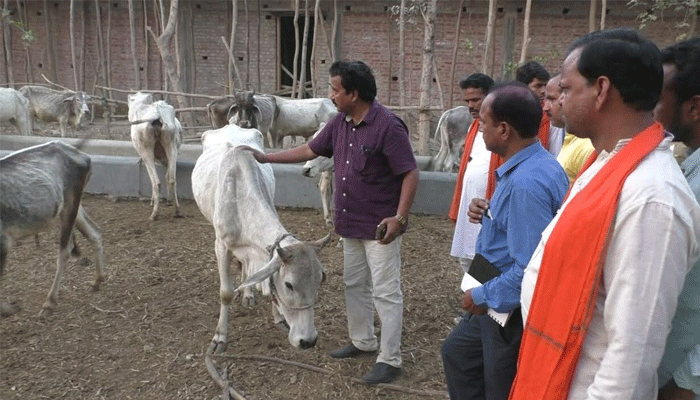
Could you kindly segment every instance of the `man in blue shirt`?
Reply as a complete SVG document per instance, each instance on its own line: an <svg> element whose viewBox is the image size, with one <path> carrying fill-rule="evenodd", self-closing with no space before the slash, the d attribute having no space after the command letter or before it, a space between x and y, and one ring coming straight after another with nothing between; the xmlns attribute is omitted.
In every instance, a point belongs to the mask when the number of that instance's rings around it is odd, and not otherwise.
<svg viewBox="0 0 700 400"><path fill-rule="evenodd" d="M473 199L469 211L470 222L482 224L475 251L500 270L501 275L464 293L462 307L473 315L463 319L447 337L442 347L442 354L448 388L451 399L507 399L510 387L515 375L517 359L523 327L520 312L520 290L523 272L540 239L541 233L549 223L561 205L568 186L567 176L555 158L542 147L537 137L542 114L540 102L533 92L523 85L510 84L493 89L483 101L480 114L486 148L504 158L504 164L496 170L497 186L490 205L485 199ZM504 327L485 314L489 308L499 312L513 312Z"/></svg>
<svg viewBox="0 0 700 400"><path fill-rule="evenodd" d="M689 155L680 166L697 200L700 201L700 36L668 47L662 51L664 78L661 97L655 109L655 118L669 131L674 134L675 140L683 142L689 149ZM687 276L679 298L676 311L658 372L660 389L658 399L663 400L700 400L700 260L691 269Z"/></svg>

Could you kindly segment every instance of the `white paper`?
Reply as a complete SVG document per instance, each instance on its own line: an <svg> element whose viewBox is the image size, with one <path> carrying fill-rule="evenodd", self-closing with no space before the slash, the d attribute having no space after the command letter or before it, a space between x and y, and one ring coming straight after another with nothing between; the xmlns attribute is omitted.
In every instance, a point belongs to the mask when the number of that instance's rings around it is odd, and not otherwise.
<svg viewBox="0 0 700 400"><path fill-rule="evenodd" d="M499 312L489 308L487 314L501 326L505 326L512 312L505 313ZM462 290L466 292L468 290L482 285L479 281L467 273L465 273L460 286Z"/></svg>

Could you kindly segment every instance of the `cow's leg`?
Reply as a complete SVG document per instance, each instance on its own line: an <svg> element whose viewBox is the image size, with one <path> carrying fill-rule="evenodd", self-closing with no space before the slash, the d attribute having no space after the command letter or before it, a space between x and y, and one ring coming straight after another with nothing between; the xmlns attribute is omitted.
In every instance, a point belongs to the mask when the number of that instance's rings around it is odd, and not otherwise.
<svg viewBox="0 0 700 400"><path fill-rule="evenodd" d="M9 254L9 238L7 238L3 235L0 235L0 285L2 282L2 278L4 270L5 265ZM5 301L0 297L0 317L4 318L13 315L19 311L19 307L16 306Z"/></svg>
<svg viewBox="0 0 700 400"><path fill-rule="evenodd" d="M95 280L92 285L93 290L95 291L99 290L100 283L104 281L105 277L104 260L103 247L100 229L94 221L93 222L82 206L80 206L76 220L75 226L87 239L91 243L97 259L96 264Z"/></svg>
<svg viewBox="0 0 700 400"><path fill-rule="evenodd" d="M330 206L332 202L332 172L328 171L322 171L319 180L318 185L321 197L324 219L327 226L333 226L333 217L331 211Z"/></svg>
<svg viewBox="0 0 700 400"><path fill-rule="evenodd" d="M223 239L217 237L215 244L215 250L217 258L220 278L220 314L218 324L213 338L209 348L209 353L222 353L226 351L228 329L229 311L233 296L233 287L231 283L230 271L231 263L231 256Z"/></svg>
<svg viewBox="0 0 700 400"><path fill-rule="evenodd" d="M154 220L157 218L159 211L159 203L161 187L160 181L156 170L155 163L155 159L152 151L146 151L141 155L150 179L152 188L151 204L153 208L152 214L150 215L149 220Z"/></svg>
<svg viewBox="0 0 700 400"><path fill-rule="evenodd" d="M57 257L57 268L55 278L39 316L43 318L50 316L57 303L59 291L66 264L70 255L70 244L72 232L79 208L80 193L76 193L70 196L74 198L65 198L66 206L60 216L59 221L60 230L59 235L59 247Z"/></svg>
<svg viewBox="0 0 700 400"><path fill-rule="evenodd" d="M67 137L67 129L68 121L62 118L60 119L59 120L59 124L61 136L63 138Z"/></svg>
<svg viewBox="0 0 700 400"><path fill-rule="evenodd" d="M253 286L243 288L243 294L241 300L241 304L245 307L252 307L256 305L255 292ZM248 263L242 263L240 260L235 261L239 264L240 270L240 283L245 282L250 275Z"/></svg>
<svg viewBox="0 0 700 400"><path fill-rule="evenodd" d="M176 171L177 167L177 149L174 143L167 147L168 168L166 174L166 178L170 194L168 195L173 197L175 207L175 217L181 217L180 207L177 195Z"/></svg>

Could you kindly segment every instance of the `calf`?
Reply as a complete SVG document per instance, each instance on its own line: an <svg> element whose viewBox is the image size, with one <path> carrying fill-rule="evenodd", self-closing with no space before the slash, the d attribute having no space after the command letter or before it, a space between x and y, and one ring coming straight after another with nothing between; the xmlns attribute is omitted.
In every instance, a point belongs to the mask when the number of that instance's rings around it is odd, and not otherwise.
<svg viewBox="0 0 700 400"><path fill-rule="evenodd" d="M73 147L60 141L53 141L48 143L21 150L0 159L0 277L3 272L11 246L16 240L37 234L48 229L54 224L59 225L59 245L55 278L41 312L40 317L48 317L57 304L59 288L69 254L72 250L76 250L72 234L74 225L86 237L93 247L97 256L96 273L92 289L97 290L104 277L104 261L101 235L98 227L89 217L80 204L83 190L90 176L90 157ZM16 312L14 308L0 301L0 313L7 315Z"/></svg>
<svg viewBox="0 0 700 400"><path fill-rule="evenodd" d="M20 92L29 100L29 106L31 117L46 122L59 121L61 137L67 137L67 127L69 124L74 128L79 127L84 115L89 115L89 109L87 105L88 97L84 92L76 92L68 90L57 91L43 86L25 86L20 88Z"/></svg>
<svg viewBox="0 0 700 400"><path fill-rule="evenodd" d="M198 159L192 173L192 190L199 209L215 228L215 249L220 277L220 317L209 351L222 353L226 348L228 328L228 314L234 291L231 285L230 268L233 255L241 264L248 279L235 290L245 289L257 284L263 283L263 294L273 295L273 316L276 323L289 325L288 339L294 347L309 348L315 345L317 338L313 309L319 287L324 275L316 253L330 240L330 235L316 242L308 243L297 240L282 226L273 203L274 193L274 176L270 164L259 164L248 150L241 149L238 145L247 145L262 151L264 138L258 130L241 128L235 125L229 125L220 129L205 132L202 136L203 153Z"/></svg>
<svg viewBox="0 0 700 400"><path fill-rule="evenodd" d="M21 135L30 135L32 132L32 120L31 118L28 99L18 91L10 88L0 88L0 122L9 122L16 128Z"/></svg>
<svg viewBox="0 0 700 400"><path fill-rule="evenodd" d="M433 171L444 172L456 172L458 169L468 129L472 122L473 118L470 113L468 107L463 106L459 106L444 112L439 121L436 130L436 136L440 134L440 149L438 153L431 162Z"/></svg>
<svg viewBox="0 0 700 400"><path fill-rule="evenodd" d="M132 142L137 152L144 163L150 178L152 189L151 203L153 210L149 220L155 220L159 212L160 193L161 189L159 177L155 165L156 160L166 167L167 197L174 198L176 218L181 215L177 196L176 173L176 168L178 152L183 140L182 135L182 128L179 121L175 116L175 109L164 101L154 101L151 94L139 92L128 96L129 112L128 116L131 123L131 134Z"/></svg>
<svg viewBox="0 0 700 400"><path fill-rule="evenodd" d="M258 94L252 91L241 91L232 96L227 96L213 101L207 104L208 115L214 128L220 128L230 123L233 123L243 128L254 129L258 129L267 138L269 147L274 147L272 138L269 133L275 116L276 108L275 97L270 95Z"/></svg>

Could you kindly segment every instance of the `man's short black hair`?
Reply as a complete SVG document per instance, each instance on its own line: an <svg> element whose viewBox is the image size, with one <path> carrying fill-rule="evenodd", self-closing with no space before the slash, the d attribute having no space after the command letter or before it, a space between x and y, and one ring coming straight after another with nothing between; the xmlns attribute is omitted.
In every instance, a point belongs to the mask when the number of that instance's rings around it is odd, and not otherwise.
<svg viewBox="0 0 700 400"><path fill-rule="evenodd" d="M668 47L661 52L662 60L663 64L670 64L675 67L676 72L672 80L669 84L669 88L675 93L678 103L682 103L692 98L693 96L700 95L700 37L696 37Z"/></svg>
<svg viewBox="0 0 700 400"><path fill-rule="evenodd" d="M525 85L520 82L512 82L505 84L500 84L492 88L489 94L493 99L491 106L492 116L496 122L506 122L517 132L521 138L532 138L537 136L543 113L539 98Z"/></svg>
<svg viewBox="0 0 700 400"><path fill-rule="evenodd" d="M341 84L347 93L357 90L359 98L366 102L371 102L376 98L377 91L375 79L369 66L361 61L335 61L329 69L330 77L341 76Z"/></svg>
<svg viewBox="0 0 700 400"><path fill-rule="evenodd" d="M652 111L659 99L663 83L663 71L660 52L657 46L634 30L627 28L615 28L607 30L592 32L575 41L569 48L569 52L582 48L577 67L580 74L591 84L601 76L606 76L614 87L619 91L624 103L639 111Z"/></svg>
<svg viewBox="0 0 700 400"><path fill-rule="evenodd" d="M486 74L480 73L474 73L459 82L459 85L462 90L469 88L481 89L484 95L488 94L494 84L494 80Z"/></svg>
<svg viewBox="0 0 700 400"><path fill-rule="evenodd" d="M550 75L546 69L539 63L535 61L528 61L523 64L516 69L516 80L527 85L531 83L534 79L538 79L542 81L546 82L550 79Z"/></svg>

